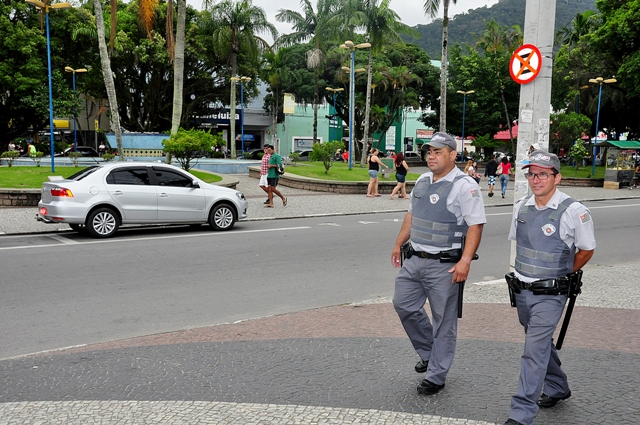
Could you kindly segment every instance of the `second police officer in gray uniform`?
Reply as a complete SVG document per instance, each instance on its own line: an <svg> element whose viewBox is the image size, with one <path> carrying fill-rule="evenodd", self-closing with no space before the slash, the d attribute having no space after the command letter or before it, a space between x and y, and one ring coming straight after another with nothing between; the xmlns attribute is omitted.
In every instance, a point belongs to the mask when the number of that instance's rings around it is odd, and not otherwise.
<svg viewBox="0 0 640 425"><path fill-rule="evenodd" d="M584 206L556 188L561 179L559 160L557 156L542 150L535 150L529 155L526 176L533 194L518 200L514 206L509 238L516 241L515 271L507 276L512 303L516 304L519 321L525 330L525 344L517 393L512 397L509 418L505 424L516 425L531 425L540 407L549 408L570 397L571 392L552 338L563 312L569 290L580 285L581 269L593 255L596 244L593 223L589 210Z"/></svg>
<svg viewBox="0 0 640 425"><path fill-rule="evenodd" d="M393 301L394 307L411 342L421 360L414 366L417 373L427 373L417 389L419 393L427 395L438 393L445 385L445 380L454 358L457 335L457 319L458 283L467 280L471 262L480 243L485 218L484 205L478 184L455 166L457 152L455 139L444 133L435 133L430 141L427 161L430 171L419 177L410 196L411 202L392 252L392 263L395 268L402 267L396 279ZM410 247L402 265L401 261L401 249L410 239ZM427 298L432 314L431 322L424 307ZM467 242L462 246L463 236Z"/></svg>

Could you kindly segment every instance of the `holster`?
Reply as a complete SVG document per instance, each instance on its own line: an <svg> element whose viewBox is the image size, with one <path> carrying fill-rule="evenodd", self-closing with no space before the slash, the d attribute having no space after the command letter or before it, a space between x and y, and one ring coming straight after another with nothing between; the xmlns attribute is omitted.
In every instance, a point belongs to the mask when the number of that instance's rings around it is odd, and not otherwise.
<svg viewBox="0 0 640 425"><path fill-rule="evenodd" d="M449 250L440 252L440 256L439 261L442 263L457 262L461 259L462 255L462 249L451 249Z"/></svg>
<svg viewBox="0 0 640 425"><path fill-rule="evenodd" d="M516 299L515 295L520 293L520 290L516 283L517 279L516 280L515 275L512 271L511 273L504 275L507 283L509 295L510 303L511 307L517 307Z"/></svg>
<svg viewBox="0 0 640 425"><path fill-rule="evenodd" d="M401 259L410 259L413 255L414 250L410 242L408 241L402 245L400 250L401 252Z"/></svg>

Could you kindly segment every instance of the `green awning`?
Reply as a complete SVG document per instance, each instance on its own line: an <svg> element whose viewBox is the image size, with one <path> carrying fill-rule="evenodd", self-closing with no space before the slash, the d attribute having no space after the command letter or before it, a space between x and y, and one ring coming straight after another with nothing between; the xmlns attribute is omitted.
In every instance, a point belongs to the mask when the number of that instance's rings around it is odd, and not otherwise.
<svg viewBox="0 0 640 425"><path fill-rule="evenodd" d="M637 150L640 149L640 141L630 141L608 140L596 143L595 146L602 147L616 147L620 149L633 149Z"/></svg>

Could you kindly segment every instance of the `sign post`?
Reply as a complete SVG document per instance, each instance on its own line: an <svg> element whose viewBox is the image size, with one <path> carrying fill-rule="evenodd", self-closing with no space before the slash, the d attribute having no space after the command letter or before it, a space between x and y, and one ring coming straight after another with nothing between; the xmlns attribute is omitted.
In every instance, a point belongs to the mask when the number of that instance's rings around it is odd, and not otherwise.
<svg viewBox="0 0 640 425"><path fill-rule="evenodd" d="M523 161L528 157L528 153L531 146L548 150L549 146L549 121L550 115L553 47L554 43L556 0L526 0L524 32L524 45L517 50L519 58L512 58L510 69L511 74L522 80L520 92L517 149L515 161L515 172L514 201L528 194L528 184L522 169ZM511 248L511 266L515 263L515 241Z"/></svg>

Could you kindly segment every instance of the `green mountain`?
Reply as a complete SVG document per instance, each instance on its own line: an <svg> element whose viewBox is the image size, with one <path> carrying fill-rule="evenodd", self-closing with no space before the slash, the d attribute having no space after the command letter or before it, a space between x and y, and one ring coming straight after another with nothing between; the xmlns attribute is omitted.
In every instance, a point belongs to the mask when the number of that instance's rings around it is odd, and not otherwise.
<svg viewBox="0 0 640 425"><path fill-rule="evenodd" d="M502 26L520 25L524 31L525 4L527 0L501 0L496 4L490 7L483 7L471 10L466 13L454 16L449 23L449 46L456 43L474 45L476 39L485 28L485 23L493 19ZM419 39L405 38L406 41L415 43L424 48L432 59L437 59L441 58L442 34L442 19L438 19L427 25L419 25L414 28L423 36ZM555 26L556 32L561 28L569 24L576 15L590 9L596 11L595 0L556 0L556 15Z"/></svg>

